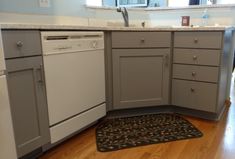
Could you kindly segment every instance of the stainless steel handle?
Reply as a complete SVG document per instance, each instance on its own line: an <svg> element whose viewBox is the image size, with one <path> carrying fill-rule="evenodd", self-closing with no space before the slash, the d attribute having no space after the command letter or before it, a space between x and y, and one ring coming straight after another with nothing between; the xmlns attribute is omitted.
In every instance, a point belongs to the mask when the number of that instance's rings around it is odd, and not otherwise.
<svg viewBox="0 0 235 159"><path fill-rule="evenodd" d="M40 68L37 70L40 70L40 78L37 82L40 84L43 84L44 82L43 78L44 80L44 75L43 66L44 65L40 64Z"/></svg>
<svg viewBox="0 0 235 159"><path fill-rule="evenodd" d="M169 55L167 54L165 55L164 56L165 66L168 66L169 64Z"/></svg>
<svg viewBox="0 0 235 159"><path fill-rule="evenodd" d="M21 48L22 46L23 48L23 42L21 41L17 41L19 42L16 42L17 47Z"/></svg>

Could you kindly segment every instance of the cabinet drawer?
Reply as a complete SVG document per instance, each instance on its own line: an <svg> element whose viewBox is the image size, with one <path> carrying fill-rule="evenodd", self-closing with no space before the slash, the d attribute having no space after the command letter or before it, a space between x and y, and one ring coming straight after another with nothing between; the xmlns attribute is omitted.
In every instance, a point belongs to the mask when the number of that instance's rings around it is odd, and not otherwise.
<svg viewBox="0 0 235 159"><path fill-rule="evenodd" d="M218 80L219 68L217 67L198 66L190 65L186 65L174 64L173 67L173 78L183 79L199 81L213 82L217 82Z"/></svg>
<svg viewBox="0 0 235 159"><path fill-rule="evenodd" d="M220 49L222 45L222 32L175 32L174 45L174 47L178 47L193 48L211 48Z"/></svg>
<svg viewBox="0 0 235 159"><path fill-rule="evenodd" d="M218 66L220 65L220 61L221 51L219 50L215 50L197 49L174 49L173 59L173 63L191 64L203 65L214 66Z"/></svg>
<svg viewBox="0 0 235 159"><path fill-rule="evenodd" d="M171 33L169 32L112 32L112 47L115 48L144 48L149 47L147 48L162 47L170 47L171 45Z"/></svg>
<svg viewBox="0 0 235 159"><path fill-rule="evenodd" d="M36 30L3 30L2 32L3 44L5 56L5 58L10 58L24 56L32 56L41 54L41 51L40 32Z"/></svg>
<svg viewBox="0 0 235 159"><path fill-rule="evenodd" d="M174 79L172 85L172 104L178 106L199 110L211 112L216 112L217 96L217 84L198 82L179 80Z"/></svg>

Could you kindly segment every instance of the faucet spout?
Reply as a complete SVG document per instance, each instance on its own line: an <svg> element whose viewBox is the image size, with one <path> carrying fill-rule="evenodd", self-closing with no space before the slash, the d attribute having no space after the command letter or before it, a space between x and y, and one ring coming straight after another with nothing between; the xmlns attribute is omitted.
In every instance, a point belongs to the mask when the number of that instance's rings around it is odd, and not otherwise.
<svg viewBox="0 0 235 159"><path fill-rule="evenodd" d="M117 12L121 12L124 20L125 26L126 27L130 26L129 25L129 18L127 9L124 7L123 6L123 10L120 6L118 9L117 7Z"/></svg>

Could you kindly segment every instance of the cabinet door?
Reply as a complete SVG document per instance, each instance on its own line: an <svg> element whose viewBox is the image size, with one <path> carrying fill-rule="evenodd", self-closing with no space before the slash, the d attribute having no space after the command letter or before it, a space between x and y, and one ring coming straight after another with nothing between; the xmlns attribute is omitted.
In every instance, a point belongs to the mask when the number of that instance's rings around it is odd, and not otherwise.
<svg viewBox="0 0 235 159"><path fill-rule="evenodd" d="M148 106L152 106L168 104L169 88L169 65L170 49L113 49L113 97L113 105L114 109L130 108Z"/></svg>
<svg viewBox="0 0 235 159"><path fill-rule="evenodd" d="M46 105L45 94L45 90L43 82L42 70L41 66L42 62L42 57L32 57L30 58L24 58L8 60L6 62L8 73L8 84L12 114L14 130L15 134L18 157L20 157L38 148L49 141L49 137L48 114Z"/></svg>

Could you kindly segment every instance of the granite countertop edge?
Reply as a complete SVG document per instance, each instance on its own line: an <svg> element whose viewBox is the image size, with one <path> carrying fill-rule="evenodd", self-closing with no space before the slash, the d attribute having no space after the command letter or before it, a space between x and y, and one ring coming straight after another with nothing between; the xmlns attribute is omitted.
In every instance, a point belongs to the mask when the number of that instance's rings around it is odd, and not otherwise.
<svg viewBox="0 0 235 159"><path fill-rule="evenodd" d="M235 30L235 27L233 26L216 26L196 27L184 27L178 26L170 27L166 26L148 27L144 28L138 27L126 27L106 26L101 26L103 27L97 26L87 26L71 25L51 24L33 24L5 23L1 23L0 26L1 29L30 29L49 30L83 30L102 31L221 31L229 29Z"/></svg>

